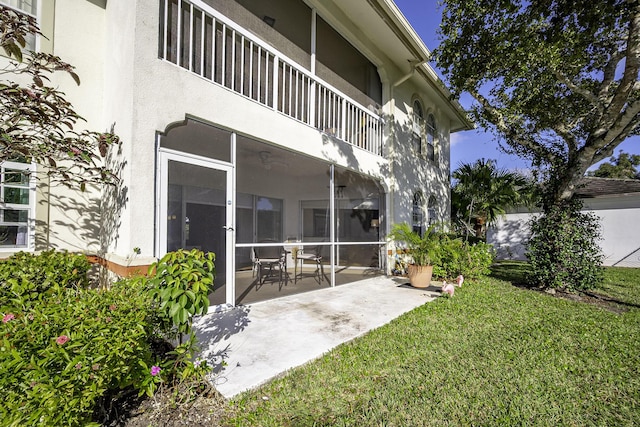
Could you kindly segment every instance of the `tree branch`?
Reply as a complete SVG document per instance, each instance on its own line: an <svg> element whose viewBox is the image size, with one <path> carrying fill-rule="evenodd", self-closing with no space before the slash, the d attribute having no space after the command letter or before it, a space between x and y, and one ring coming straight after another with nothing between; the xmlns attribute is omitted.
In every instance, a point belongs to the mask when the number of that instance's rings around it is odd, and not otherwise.
<svg viewBox="0 0 640 427"><path fill-rule="evenodd" d="M624 73L618 87L610 104L606 106L608 112L601 122L605 125L612 124L616 121L616 117L627 102L630 94L634 87L638 77L638 72L640 68L640 4L636 3L633 8L632 16L629 22L629 34L627 38L626 60Z"/></svg>
<svg viewBox="0 0 640 427"><path fill-rule="evenodd" d="M569 152L575 152L577 149L577 142L575 137L570 131L571 127L565 125L559 122L556 126L552 126L552 130L558 134L558 135L564 139L568 146Z"/></svg>
<svg viewBox="0 0 640 427"><path fill-rule="evenodd" d="M562 73L557 70L552 71L556 77L560 82L564 84L572 91L582 96L596 108L601 114L604 110L604 106L599 98L595 94L590 91L575 84Z"/></svg>
<svg viewBox="0 0 640 427"><path fill-rule="evenodd" d="M593 145L598 150L598 154L594 159L594 164L609 157L613 154L613 150L634 131L638 124L638 118L640 115L640 101L637 101L626 109L625 113L619 119L615 126L612 127L601 140L601 142L594 142ZM611 147L610 149L606 147Z"/></svg>
<svg viewBox="0 0 640 427"><path fill-rule="evenodd" d="M504 115L499 109L495 107L483 96L476 89L470 89L469 92L480 104L485 111L490 115L492 119L491 121L504 136L507 140L511 140L516 144L536 154L536 156L541 157L551 164L555 159L555 155L544 146L532 140L522 137L526 132L521 132L512 128L512 124L507 123Z"/></svg>
<svg viewBox="0 0 640 427"><path fill-rule="evenodd" d="M612 55L610 60L605 66L603 70L604 75L603 80L600 86L598 97L603 105L609 104L611 97L609 91L611 85L615 78L615 73L618 65L620 61L624 58L625 52L616 50Z"/></svg>

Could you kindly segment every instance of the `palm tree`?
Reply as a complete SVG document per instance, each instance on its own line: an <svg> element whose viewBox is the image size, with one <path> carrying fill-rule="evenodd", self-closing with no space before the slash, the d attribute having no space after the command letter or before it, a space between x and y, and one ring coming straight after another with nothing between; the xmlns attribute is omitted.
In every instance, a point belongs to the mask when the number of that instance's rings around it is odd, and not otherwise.
<svg viewBox="0 0 640 427"><path fill-rule="evenodd" d="M486 160L482 158L471 164L462 164L453 172L454 184L452 190L452 218L453 222L463 227L467 236L472 229L477 237L484 237L487 225L495 223L497 219L504 215L507 209L523 205L531 205L533 198L532 184L524 175L497 168L495 160Z"/></svg>

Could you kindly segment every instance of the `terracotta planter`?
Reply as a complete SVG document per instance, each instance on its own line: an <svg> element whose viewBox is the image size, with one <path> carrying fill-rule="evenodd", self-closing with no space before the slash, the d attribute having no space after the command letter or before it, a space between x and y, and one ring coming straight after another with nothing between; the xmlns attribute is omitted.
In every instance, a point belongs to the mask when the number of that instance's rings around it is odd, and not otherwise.
<svg viewBox="0 0 640 427"><path fill-rule="evenodd" d="M422 266L424 265L417 265L409 264L408 267L408 274L410 282L413 287L420 288L427 288L430 284L432 276L433 269L433 265Z"/></svg>

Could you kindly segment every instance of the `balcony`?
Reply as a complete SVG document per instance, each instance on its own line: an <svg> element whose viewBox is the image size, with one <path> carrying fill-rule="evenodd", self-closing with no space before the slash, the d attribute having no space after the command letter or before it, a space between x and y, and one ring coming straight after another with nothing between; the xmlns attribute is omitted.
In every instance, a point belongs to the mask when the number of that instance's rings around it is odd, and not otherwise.
<svg viewBox="0 0 640 427"><path fill-rule="evenodd" d="M383 120L378 115L312 74L307 70L260 40L209 6L198 0L162 0L159 52L160 57L216 84L222 86L300 122L313 127L326 134L378 155L382 155L383 143Z"/></svg>

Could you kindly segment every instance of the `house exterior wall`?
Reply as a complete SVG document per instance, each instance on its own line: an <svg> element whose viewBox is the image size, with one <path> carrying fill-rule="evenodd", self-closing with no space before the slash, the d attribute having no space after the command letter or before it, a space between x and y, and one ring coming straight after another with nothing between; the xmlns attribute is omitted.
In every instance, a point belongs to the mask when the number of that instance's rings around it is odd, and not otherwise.
<svg viewBox="0 0 640 427"><path fill-rule="evenodd" d="M640 220L640 194L622 196L602 197L584 200L584 211L593 213L600 218L602 240L599 242L604 258L604 265L608 266L631 267L640 268L640 228L636 227L636 223ZM530 234L527 223L533 215L529 213L509 213L495 225L487 230L487 241L495 246L497 253L498 259L507 259L526 260L525 246Z"/></svg>
<svg viewBox="0 0 640 427"><path fill-rule="evenodd" d="M422 192L426 203L430 196L434 196L438 202L437 217L436 222L446 221L450 216L450 131L447 117L442 113L441 106L436 101L437 97L427 96L422 88L410 82L393 89L393 97L389 102L393 123L393 127L389 141L389 158L392 163L392 181L393 185L392 202L393 222L411 222L413 194L418 191ZM438 126L436 142L436 157L435 161L428 160L419 154L412 140L413 136L412 99L419 94L426 114L434 114Z"/></svg>
<svg viewBox="0 0 640 427"><path fill-rule="evenodd" d="M55 0L53 36L51 40L54 54L73 65L82 83L77 86L70 77L64 73L53 74L52 84L62 88L67 98L87 123L79 122L79 127L100 131L108 128L108 124L103 121L105 29L104 9L91 2L79 2L71 0ZM47 202L40 205L48 207L48 219L49 229L47 245L56 248L93 253L98 251L99 245L100 192L98 188L90 188L84 192L71 190L62 185L50 184Z"/></svg>
<svg viewBox="0 0 640 427"><path fill-rule="evenodd" d="M122 141L119 151L111 154L108 161L119 173L121 180L119 188L89 188L84 194L61 187L43 187L38 200L38 248L50 247L98 254L110 261L123 265L150 263L158 254L158 136L170 125L191 118L220 127L366 175L379 182L387 196L385 217L387 228L394 222L411 221L411 207L414 191L422 191L426 198L434 195L438 203L438 219L443 220L449 216L449 135L452 123L458 120L453 107L433 82L426 81L423 74L404 69L404 65L392 60L349 18L331 2L313 1L307 4L316 8L364 54L377 65L382 81L382 103L380 110L385 122L383 155L378 155L332 137L222 86L213 83L158 57L160 14L159 0L101 1L77 0L54 0L43 7L42 24L51 25L52 35L49 48L74 66L83 84L77 87L67 75L57 75L54 81L86 120L86 129L107 130L113 124ZM422 100L426 114L434 114L438 125L436 162L428 160L417 154L412 140L412 101L417 96ZM260 25L233 0L206 1L250 26ZM272 34L272 39L291 57L307 61L300 49ZM356 91L334 74L332 84L355 97ZM374 11L367 11L366 20L381 19ZM139 248L141 253L132 259L133 248Z"/></svg>
<svg viewBox="0 0 640 427"><path fill-rule="evenodd" d="M90 2L77 2L70 0L40 1L38 18L43 36L37 38L36 49L59 56L74 66L76 71L81 77L81 85L77 86L69 75L60 72L50 75L51 86L60 88L79 114L85 119L79 123L79 128L104 129L102 105L103 83L104 22L104 10ZM84 192L71 190L62 185L50 183L46 175L46 167L37 165L37 177L34 224L35 228L35 240L31 250L54 248L86 252L98 251L98 234L96 226L99 222L100 191L96 188L89 188ZM16 251L11 248L0 250L0 257L5 257ZM23 75L14 80L26 84ZM0 62L4 62L7 58L0 58ZM85 19L76 19L79 15Z"/></svg>

